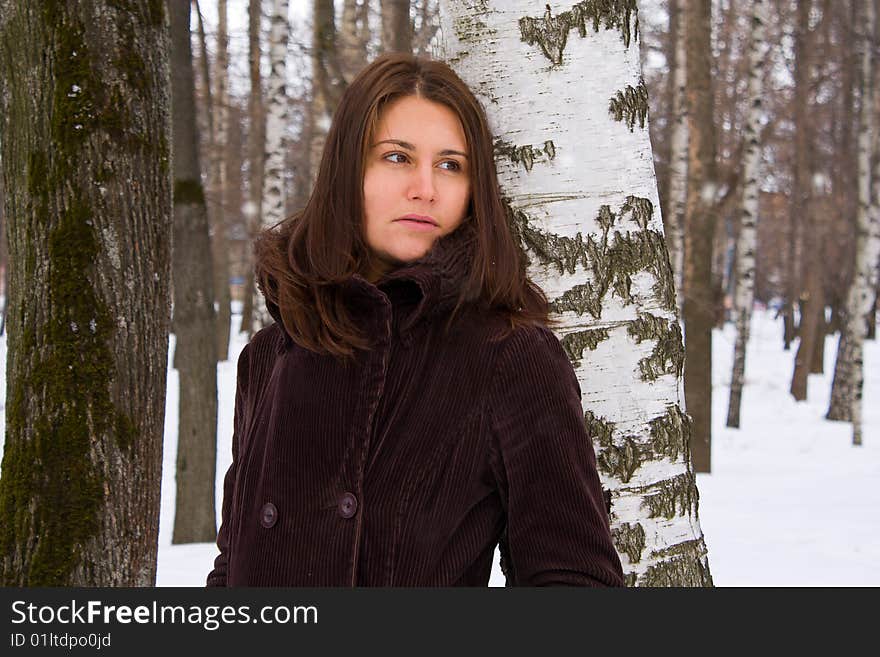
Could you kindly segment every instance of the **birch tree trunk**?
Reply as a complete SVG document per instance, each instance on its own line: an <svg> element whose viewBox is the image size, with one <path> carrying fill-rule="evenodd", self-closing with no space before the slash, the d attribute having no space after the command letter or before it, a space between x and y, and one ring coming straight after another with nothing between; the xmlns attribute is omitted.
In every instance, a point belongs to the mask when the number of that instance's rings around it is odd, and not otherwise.
<svg viewBox="0 0 880 657"><path fill-rule="evenodd" d="M629 585L711 585L706 549L697 517L697 491L688 451L689 419L681 412L678 388L684 354L676 314L674 285L662 231L647 122L647 93L639 70L637 6L633 0L614 3L581 2L559 14L527 0L445 0L440 4L445 57L484 103L496 138L496 165L514 229L530 260L529 275L543 288L562 324L557 332L579 376L588 431L593 436L600 476L612 499L612 531Z"/></svg>
<svg viewBox="0 0 880 657"><path fill-rule="evenodd" d="M684 226L687 197L688 130L686 92L686 39L685 10L676 0L675 6L670 8L671 20L675 21L674 65L672 107L672 122L669 185L668 186L670 215L665 223L667 246L673 271L676 294L676 302L679 316L683 316L684 264Z"/></svg>
<svg viewBox="0 0 880 657"><path fill-rule="evenodd" d="M252 243L262 223L262 208L265 144L265 113L262 88L260 36L261 32L262 0L249 0L248 11L248 49L250 92L248 99L248 115L249 127L247 145L249 167L248 186L248 201L244 212L249 231L250 239L245 242L242 258L244 263L245 279L242 313L240 332L249 333L253 326L253 305L255 298L260 296L256 292Z"/></svg>
<svg viewBox="0 0 880 657"><path fill-rule="evenodd" d="M877 90L874 80L874 59L871 54L873 35L867 30L867 17L860 11L861 28L855 19L853 28L860 32L859 47L859 81L861 102L859 111L858 144L856 162L858 189L855 216L855 231L854 260L858 259L859 242L860 228L867 225L871 204L871 168L872 150L874 146L875 119L873 109L876 105ZM853 422L851 413L855 391L853 340L852 328L858 330L858 326L849 324L848 317L851 302L858 304L852 294L857 274L855 270L847 290L842 313L843 317L837 351L828 412L825 417L830 420ZM863 0L854 6L861 10L874 0ZM868 6L868 14L872 11Z"/></svg>
<svg viewBox="0 0 880 657"><path fill-rule="evenodd" d="M403 52L408 53L412 51L412 28L409 14L410 0L380 0L381 6L382 30L382 52Z"/></svg>
<svg viewBox="0 0 880 657"><path fill-rule="evenodd" d="M263 178L262 207L262 226L272 226L284 219L285 195L284 175L285 171L286 132L288 121L288 100L286 90L287 67L286 62L289 27L289 0L273 0L270 22L269 48L270 68L267 84L265 150L265 166ZM253 310L251 331L255 332L272 321L266 309L263 297L255 290L252 300Z"/></svg>
<svg viewBox="0 0 880 657"><path fill-rule="evenodd" d="M853 428L852 440L854 445L862 445L862 392L864 376L863 367L863 342L867 332L867 321L874 322L874 290L877 283L877 266L880 250L880 162L875 166L872 181L870 171L871 149L872 144L876 152L880 135L875 122L874 113L876 89L874 82L877 0L865 0L864 5L864 19L862 23L862 89L863 97L859 133L859 205L855 238L855 264L853 280L847 296L845 315L841 333L841 347L838 352L833 385L839 388L838 394L848 409Z"/></svg>
<svg viewBox="0 0 880 657"><path fill-rule="evenodd" d="M173 251L175 363L179 376L179 415L176 472L176 502L172 543L210 542L216 538L215 494L217 406L215 315L210 239L199 158L190 38L190 2L169 3L172 71L174 214L174 247Z"/></svg>
<svg viewBox="0 0 880 657"><path fill-rule="evenodd" d="M9 240L9 294L6 433L0 482L0 585L9 586L153 586L155 582L170 311L171 201L169 148L171 141L167 19L163 3L133 0L124 6L109 1L36 3L24 0L0 0L0 125L5 214Z"/></svg>
<svg viewBox="0 0 880 657"><path fill-rule="evenodd" d="M748 55L749 63L748 97L749 105L745 135L746 146L743 159L743 175L742 206L740 214L740 226L736 249L736 296L734 306L737 336L735 344L727 422L728 427L738 428L740 424L740 413L746 354L754 295L755 271L755 256L757 249L757 232L756 227L759 209L759 182L761 158L760 124L763 108L762 99L763 95L764 63L766 56L764 29L767 15L765 0L753 0L751 8L751 31Z"/></svg>
<svg viewBox="0 0 880 657"><path fill-rule="evenodd" d="M689 152L688 157L687 200L685 219L684 299L683 310L686 352L684 370L684 381L687 411L693 420L691 451L696 472L709 472L711 465L712 329L714 325L715 296L713 291L712 261L715 224L715 202L717 191L713 113L713 96L711 86L711 0L691 0L686 6L686 51Z"/></svg>

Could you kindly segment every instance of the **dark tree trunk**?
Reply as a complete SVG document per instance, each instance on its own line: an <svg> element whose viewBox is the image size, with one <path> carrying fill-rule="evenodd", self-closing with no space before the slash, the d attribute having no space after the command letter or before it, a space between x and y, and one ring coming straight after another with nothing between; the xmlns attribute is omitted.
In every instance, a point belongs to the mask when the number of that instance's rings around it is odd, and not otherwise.
<svg viewBox="0 0 880 657"><path fill-rule="evenodd" d="M812 153L809 108L810 64L809 48L811 0L802 0L798 4L798 23L795 40L795 169L793 179L790 210L793 223L803 223L803 277L801 298L803 303L799 332L800 340L796 356L790 391L797 401L805 400L807 395L807 382L820 332L820 319L824 310L824 295L822 287L821 268L819 253L821 224L811 207L810 196L812 173Z"/></svg>
<svg viewBox="0 0 880 657"><path fill-rule="evenodd" d="M198 0L193 0L192 5L197 14L198 36L200 50L199 61L204 87L205 100L204 104L207 127L206 151L209 159L207 199L208 215L211 228L211 240L213 275L213 286L217 308L216 333L218 361L227 360L231 317L229 280L230 276L229 249L227 238L228 227L224 197L229 183L226 164L226 136L229 125L229 107L227 90L228 66L228 42L225 0L218 0L218 30L215 75L211 77L203 19ZM211 89L216 84L216 91Z"/></svg>
<svg viewBox="0 0 880 657"><path fill-rule="evenodd" d="M253 323L253 300L255 292L254 265L252 242L262 224L262 196L264 169L265 139L265 116L260 65L261 0L249 0L249 24L248 28L250 93L248 101L249 127L248 141L249 177L248 184L249 192L248 211L245 217L249 230L250 239L246 242L242 256L244 271L243 305L240 332L249 333Z"/></svg>
<svg viewBox="0 0 880 657"><path fill-rule="evenodd" d="M26 0L1 0L0 5L0 130L10 257L6 435L0 483L0 584L11 586L151 586L155 584L170 301L171 202L169 148L168 27L163 3L131 0L122 9L119 2L33 2Z"/></svg>
<svg viewBox="0 0 880 657"><path fill-rule="evenodd" d="M412 51L412 29L409 12L410 8L410 0L381 0L382 32L382 51L387 52L403 52L408 53Z"/></svg>
<svg viewBox="0 0 880 657"><path fill-rule="evenodd" d="M311 115L308 121L311 140L310 149L310 188L316 176L322 155L327 127L344 89L345 83L337 47L337 35L333 0L314 0L314 8L312 44L312 100Z"/></svg>
<svg viewBox="0 0 880 657"><path fill-rule="evenodd" d="M179 416L176 473L177 488L173 543L210 542L216 538L215 493L217 405L215 315L210 238L199 161L190 36L190 2L170 2L169 7L171 30L174 160L174 248L173 252L175 361L179 374Z"/></svg>
<svg viewBox="0 0 880 657"><path fill-rule="evenodd" d="M712 250L715 224L714 207L714 187L716 183L715 158L715 141L712 106L710 40L711 10L709 0L697 0L688 4L686 22L686 53L689 142L688 185L685 236L685 266L684 295L685 355L684 381L687 413L692 417L691 451L695 472L710 472L712 373L711 348L711 333L714 322L715 297L712 287Z"/></svg>

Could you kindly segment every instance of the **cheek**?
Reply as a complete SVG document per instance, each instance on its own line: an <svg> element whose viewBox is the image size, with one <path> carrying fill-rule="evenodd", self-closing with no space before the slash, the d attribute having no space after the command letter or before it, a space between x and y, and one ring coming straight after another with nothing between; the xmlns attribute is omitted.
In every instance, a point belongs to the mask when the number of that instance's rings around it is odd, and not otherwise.
<svg viewBox="0 0 880 657"><path fill-rule="evenodd" d="M368 174L364 176L363 193L363 199L365 219L369 222L375 219L382 214L384 198L388 195L382 193L383 185L380 176L373 174Z"/></svg>
<svg viewBox="0 0 880 657"><path fill-rule="evenodd" d="M467 213L467 210L471 200L470 183L460 184L449 190L449 195L450 205L454 207L456 212L463 215Z"/></svg>

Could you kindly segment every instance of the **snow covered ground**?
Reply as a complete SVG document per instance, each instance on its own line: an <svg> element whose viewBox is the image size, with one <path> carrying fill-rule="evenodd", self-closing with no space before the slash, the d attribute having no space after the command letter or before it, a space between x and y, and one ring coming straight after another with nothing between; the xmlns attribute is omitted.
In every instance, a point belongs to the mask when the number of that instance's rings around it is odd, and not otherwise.
<svg viewBox="0 0 880 657"><path fill-rule="evenodd" d="M852 447L850 425L825 421L837 336L826 338L825 374L810 376L808 401L796 404L788 393L795 351L782 351L781 326L767 311L755 313L748 351L740 430L725 428L734 335L732 324L714 332L713 366L713 429L712 474L698 474L700 519L709 551L710 568L716 586L880 586L880 513L874 498L880 477L880 345L867 341L865 352L866 369L864 446ZM158 586L202 586L217 550L213 544L171 546L175 492L174 469L176 449L177 372L170 368L170 352L157 579ZM218 524L222 498L222 479L230 461L236 361L245 340L237 332L239 316L234 315L230 359L218 365L219 400L217 494ZM490 586L504 585L496 557ZM0 388L0 416L5 427L5 382ZM5 374L6 336L0 337L0 360Z"/></svg>

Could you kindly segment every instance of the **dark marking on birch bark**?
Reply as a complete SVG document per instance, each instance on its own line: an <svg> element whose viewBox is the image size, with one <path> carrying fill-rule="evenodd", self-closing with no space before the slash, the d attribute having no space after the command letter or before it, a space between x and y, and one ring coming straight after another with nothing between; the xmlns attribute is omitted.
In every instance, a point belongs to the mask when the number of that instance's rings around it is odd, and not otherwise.
<svg viewBox="0 0 880 657"><path fill-rule="evenodd" d="M633 133L635 124L638 120L640 128L644 129L648 114L648 91L644 82L641 78L636 88L628 85L625 89L616 93L615 97L611 98L609 102L609 111L615 121L625 121L629 129Z"/></svg>
<svg viewBox="0 0 880 657"><path fill-rule="evenodd" d="M641 456L642 450L638 444L636 436L626 436L621 439L615 438L615 424L597 416L591 411L585 411L584 418L586 430L593 440L597 462L597 468L606 475L617 478L624 483L628 482L635 471L641 464L642 460Z"/></svg>
<svg viewBox="0 0 880 657"><path fill-rule="evenodd" d="M648 313L640 313L638 318L628 324L627 332L638 344L645 340L654 340L655 344L651 355L640 360L639 365L642 381L653 381L663 374L681 376L684 360L684 351L681 330L677 321L664 319Z"/></svg>
<svg viewBox="0 0 880 657"><path fill-rule="evenodd" d="M577 331L566 334L560 341L568 357L576 368L580 363L585 349L595 350L599 343L609 338L609 334L607 329L596 329Z"/></svg>
<svg viewBox="0 0 880 657"><path fill-rule="evenodd" d="M572 9L553 16L549 5L545 5L545 14L540 18L524 17L519 20L521 40L529 45L538 44L546 57L555 65L561 65L569 31L576 28L581 38L587 37L588 26L592 25L593 31L597 33L601 27L620 30L624 44L628 48L633 37L638 38L639 26L637 0L585 0L574 5Z"/></svg>
<svg viewBox="0 0 880 657"><path fill-rule="evenodd" d="M573 237L564 237L532 228L529 215L522 210L515 210L507 203L509 224L523 248L535 254L540 262L546 266L554 266L562 273L574 274L578 267L592 272L592 280L585 284L576 286L551 302L551 310L555 312L574 311L580 315L587 311L596 319L600 318L604 299L609 290L627 304L633 301L631 292L632 276L643 271L650 271L656 278L652 290L664 309L676 311L673 277L663 233L647 228L653 213L653 205L649 199L628 196L618 213L614 213L608 205L602 205L596 219L601 234L584 236L580 231ZM638 225L637 231L620 231L626 218Z"/></svg>
<svg viewBox="0 0 880 657"><path fill-rule="evenodd" d="M678 460L680 454L685 455L685 460L689 462L689 440L691 428L691 420L678 406L669 405L664 415L654 419L649 422L652 449L654 454L662 454L674 462Z"/></svg>
<svg viewBox="0 0 880 657"><path fill-rule="evenodd" d="M598 318L601 314L601 299L591 283L587 283L575 286L568 290L559 297L551 302L551 308L553 312L560 313L564 311L573 311L579 315L589 312L593 316Z"/></svg>
<svg viewBox="0 0 880 657"><path fill-rule="evenodd" d="M626 436L619 438L615 436L614 424L599 418L590 411L585 412L585 426L589 435L593 438L598 468L603 474L617 478L623 483L628 483L637 469L645 462L656 461L660 456L668 458L672 462L676 462L683 453L689 459L688 441L690 433L690 419L677 406L669 405L665 414L648 422L650 439L646 441L636 436Z"/></svg>
<svg viewBox="0 0 880 657"><path fill-rule="evenodd" d="M584 415L585 428L595 444L605 447L612 445L615 424L597 416L591 411L586 411Z"/></svg>
<svg viewBox="0 0 880 657"><path fill-rule="evenodd" d="M686 515L690 509L694 507L698 499L698 494L693 473L687 472L670 479L664 480L645 488L645 493L642 504L643 508L647 509L651 518L662 517L671 519L677 515Z"/></svg>
<svg viewBox="0 0 880 657"><path fill-rule="evenodd" d="M713 584L706 557L706 547L704 541L701 537L699 540L686 541L657 554L664 556L670 552L671 557L652 566L638 579L636 585L648 587L711 587Z"/></svg>
<svg viewBox="0 0 880 657"><path fill-rule="evenodd" d="M627 484L631 479L633 474L641 465L643 461L643 451L639 444L637 436L625 436L600 451L596 456L598 469L606 474L614 477Z"/></svg>
<svg viewBox="0 0 880 657"><path fill-rule="evenodd" d="M505 157L515 164L522 164L526 171L530 171L534 165L535 161L539 161L546 157L546 161L552 161L555 157L555 146L552 141L545 141L542 147L537 147L530 145L516 146L497 138L494 143L494 150L496 157Z"/></svg>
<svg viewBox="0 0 880 657"><path fill-rule="evenodd" d="M612 530L612 538L616 549L621 553L626 554L631 563L637 563L641 560L641 556L645 546L645 531L641 524L637 523L633 524L626 523L622 523Z"/></svg>

